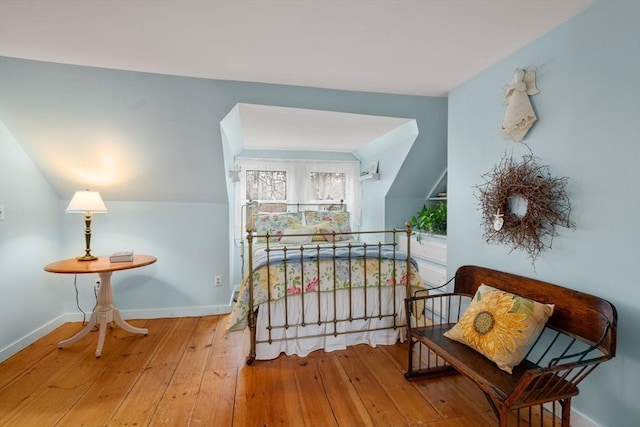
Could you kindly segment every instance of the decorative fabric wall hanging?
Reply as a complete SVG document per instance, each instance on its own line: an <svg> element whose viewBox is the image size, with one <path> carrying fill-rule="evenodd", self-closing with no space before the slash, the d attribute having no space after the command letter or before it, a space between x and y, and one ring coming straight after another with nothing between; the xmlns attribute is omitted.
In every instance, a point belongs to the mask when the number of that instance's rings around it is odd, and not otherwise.
<svg viewBox="0 0 640 427"><path fill-rule="evenodd" d="M519 142L521 141L537 119L531 103L529 97L540 92L536 87L534 70L527 71L517 70L513 80L505 89L504 102L507 106L501 129L501 133L503 137Z"/></svg>
<svg viewBox="0 0 640 427"><path fill-rule="evenodd" d="M569 218L571 207L565 189L568 177L556 178L549 174L547 166L539 166L532 155L524 155L522 163L515 162L513 158L505 155L492 171L484 175L485 183L479 186L479 199L483 218L484 238L488 243L505 244L513 250L518 249L526 251L533 264L541 251L546 248L550 249L554 237L558 235L556 227L561 226L569 228L575 227Z"/></svg>

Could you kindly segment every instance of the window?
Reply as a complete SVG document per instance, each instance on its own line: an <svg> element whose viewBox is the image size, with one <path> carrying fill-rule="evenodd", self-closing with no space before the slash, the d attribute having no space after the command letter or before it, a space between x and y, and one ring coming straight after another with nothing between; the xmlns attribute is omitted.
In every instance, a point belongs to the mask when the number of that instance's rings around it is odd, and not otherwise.
<svg viewBox="0 0 640 427"><path fill-rule="evenodd" d="M343 201L350 212L354 227L359 224L360 202L359 162L355 160L276 159L272 158L245 158L237 157L235 166L236 170L241 170L240 181L235 188L236 236L244 234L243 227L250 225L243 216L247 216L247 204L251 201L260 202L260 210L273 212L286 211L286 204L305 203L326 203Z"/></svg>
<svg viewBox="0 0 640 427"><path fill-rule="evenodd" d="M246 170L246 200L269 201L277 200L280 201L287 201L286 171L252 170Z"/></svg>
<svg viewBox="0 0 640 427"><path fill-rule="evenodd" d="M310 172L309 175L308 186L309 184L308 192L310 201L335 201L346 200L346 173L342 172Z"/></svg>

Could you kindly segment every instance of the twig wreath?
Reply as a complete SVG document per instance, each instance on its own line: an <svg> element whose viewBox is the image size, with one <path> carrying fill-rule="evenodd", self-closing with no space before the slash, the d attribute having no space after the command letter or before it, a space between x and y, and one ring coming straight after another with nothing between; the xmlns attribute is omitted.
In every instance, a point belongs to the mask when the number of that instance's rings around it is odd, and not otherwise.
<svg viewBox="0 0 640 427"><path fill-rule="evenodd" d="M560 226L571 228L575 227L569 218L571 208L565 189L568 177L555 178L550 175L547 166L539 166L532 155L525 155L521 163L516 163L513 158L505 155L492 171L484 175L485 184L479 185L479 199L483 216L484 239L489 243L508 245L512 250L519 249L526 251L533 264L543 248L550 248L554 237L558 235L555 227Z"/></svg>

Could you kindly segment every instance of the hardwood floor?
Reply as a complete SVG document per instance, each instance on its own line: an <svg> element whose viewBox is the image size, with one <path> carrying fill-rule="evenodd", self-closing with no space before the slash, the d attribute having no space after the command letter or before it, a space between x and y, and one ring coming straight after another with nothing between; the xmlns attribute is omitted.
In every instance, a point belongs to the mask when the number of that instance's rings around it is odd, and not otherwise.
<svg viewBox="0 0 640 427"><path fill-rule="evenodd" d="M108 331L101 359L94 358L97 333L91 333L79 342L61 350L57 349L57 342L72 335L82 327L78 322L65 324L0 365L0 425L5 426L273 426L401 426L464 427L495 426L497 422L485 398L475 386L460 375L436 380L409 382L403 377L407 348L404 344L374 348L363 345L332 353L316 352L305 358L282 356L272 361L256 361L253 366L245 366L246 346L245 334L238 332L224 337L223 330L224 316L129 321L132 325L149 328L149 335L145 337L128 333L117 327Z"/></svg>

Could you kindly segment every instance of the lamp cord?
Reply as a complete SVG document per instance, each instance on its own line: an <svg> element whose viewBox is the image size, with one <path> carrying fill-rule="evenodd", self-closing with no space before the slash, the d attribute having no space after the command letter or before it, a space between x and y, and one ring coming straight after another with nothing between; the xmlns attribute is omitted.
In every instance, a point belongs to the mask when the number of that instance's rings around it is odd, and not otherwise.
<svg viewBox="0 0 640 427"><path fill-rule="evenodd" d="M100 280L96 281L96 286L94 286L94 294L95 302L92 312L97 308L98 304L97 298L98 290L100 286Z"/></svg>
<svg viewBox="0 0 640 427"><path fill-rule="evenodd" d="M75 295L77 308L79 309L83 316L83 318L82 325L85 326L86 324L86 314L82 309L80 306L79 301L79 294L77 284L77 275L78 274L74 275L74 281Z"/></svg>

